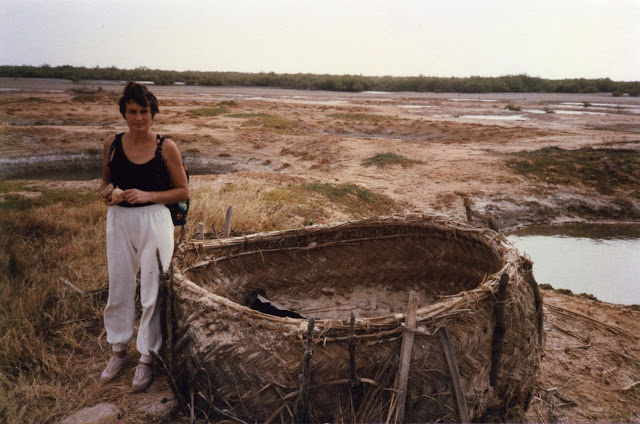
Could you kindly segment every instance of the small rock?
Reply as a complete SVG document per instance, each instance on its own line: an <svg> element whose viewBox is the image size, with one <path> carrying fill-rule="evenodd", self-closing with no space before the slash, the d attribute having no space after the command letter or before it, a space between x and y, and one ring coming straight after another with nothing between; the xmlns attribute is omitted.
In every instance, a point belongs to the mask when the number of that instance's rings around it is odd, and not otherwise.
<svg viewBox="0 0 640 424"><path fill-rule="evenodd" d="M177 402L171 390L164 386L159 384L157 385L153 385L145 392L134 395L130 407L133 411L160 419L169 415L177 406Z"/></svg>
<svg viewBox="0 0 640 424"><path fill-rule="evenodd" d="M101 403L94 406L83 409L65 418L62 422L62 424L104 424L115 423L117 422L120 411L116 405L109 403Z"/></svg>

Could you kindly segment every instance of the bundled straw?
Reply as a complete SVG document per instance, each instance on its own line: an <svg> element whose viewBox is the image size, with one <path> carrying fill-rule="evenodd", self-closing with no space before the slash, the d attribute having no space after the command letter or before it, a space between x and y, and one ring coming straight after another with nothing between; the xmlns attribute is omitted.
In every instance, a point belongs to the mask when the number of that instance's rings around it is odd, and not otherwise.
<svg viewBox="0 0 640 424"><path fill-rule="evenodd" d="M542 348L542 303L529 262L519 254L500 233L441 217L412 214L359 220L215 240L194 240L181 244L168 302L169 329L166 358L183 404L210 418L225 417L243 421L292 421L304 415L311 421L382 422L397 419L398 367L409 292L414 291L418 298L414 336L403 414L406 421L460 421L466 415L472 420L518 420L523 416L534 386ZM304 319L273 316L242 306L247 296L258 289L280 307L303 315ZM464 399L455 400L453 378L437 334L443 329L451 349L449 360L458 366L457 385ZM349 336L351 311L356 315ZM301 375L310 376L306 386Z"/></svg>

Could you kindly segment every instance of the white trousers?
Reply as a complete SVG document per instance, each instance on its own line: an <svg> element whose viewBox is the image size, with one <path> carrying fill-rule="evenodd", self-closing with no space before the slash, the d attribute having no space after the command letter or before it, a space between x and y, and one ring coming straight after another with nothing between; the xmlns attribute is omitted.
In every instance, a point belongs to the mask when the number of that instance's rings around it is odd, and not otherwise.
<svg viewBox="0 0 640 424"><path fill-rule="evenodd" d="M155 249L159 249L164 273L168 270L174 247L174 227L169 210L164 205L158 204L143 207L132 207L110 206L107 215L106 239L109 282L109 295L104 314L104 320L108 343L112 345L113 351L123 351L133 337L135 316L136 275L140 270L140 292L142 311L137 338L137 348L141 356L141 362L151 363L150 351L159 351L162 343L160 320L160 310L156 307L159 288L159 270Z"/></svg>

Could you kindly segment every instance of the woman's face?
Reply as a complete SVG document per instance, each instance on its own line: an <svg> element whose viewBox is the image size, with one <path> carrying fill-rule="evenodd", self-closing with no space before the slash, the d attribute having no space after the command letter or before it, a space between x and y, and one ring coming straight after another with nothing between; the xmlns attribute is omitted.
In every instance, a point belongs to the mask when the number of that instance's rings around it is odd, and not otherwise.
<svg viewBox="0 0 640 424"><path fill-rule="evenodd" d="M147 132L150 130L153 120L151 113L150 107L141 106L134 101L129 101L126 106L125 118L130 131L138 133L143 132Z"/></svg>

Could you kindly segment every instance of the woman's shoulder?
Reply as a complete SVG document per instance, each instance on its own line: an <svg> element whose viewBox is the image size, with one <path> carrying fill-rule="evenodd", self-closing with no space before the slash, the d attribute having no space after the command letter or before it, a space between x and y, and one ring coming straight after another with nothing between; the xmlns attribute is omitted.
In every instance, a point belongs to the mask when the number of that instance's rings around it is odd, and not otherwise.
<svg viewBox="0 0 640 424"><path fill-rule="evenodd" d="M164 138L163 141L162 145L162 149L163 153L171 155L180 155L179 149L177 145L174 141L169 138Z"/></svg>
<svg viewBox="0 0 640 424"><path fill-rule="evenodd" d="M104 144L106 147L110 147L114 142L117 139L121 141L124 133L117 133L119 134L114 134L107 137L104 143Z"/></svg>

